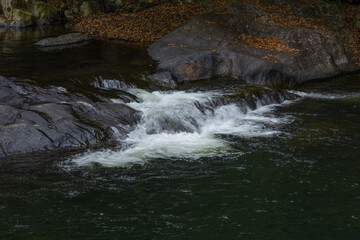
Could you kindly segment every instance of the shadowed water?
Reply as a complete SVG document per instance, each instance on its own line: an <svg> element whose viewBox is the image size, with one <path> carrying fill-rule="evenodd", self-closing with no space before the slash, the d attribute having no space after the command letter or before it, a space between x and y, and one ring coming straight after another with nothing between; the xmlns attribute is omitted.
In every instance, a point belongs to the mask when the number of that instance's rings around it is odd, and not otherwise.
<svg viewBox="0 0 360 240"><path fill-rule="evenodd" d="M360 76L355 74L326 81L317 81L292 90L301 97L292 101L271 106L258 104L256 108L247 110L231 103L217 103L215 99L228 93L221 84L208 84L205 80L200 88L197 84L185 86L183 91L167 92L158 91L154 92L133 88L128 91L143 101L128 101L128 105L143 112L143 120L124 142L122 148L94 149L87 151L59 151L4 158L0 160L0 239L52 239L107 239L255 239L294 240L358 239L360 235L360 95ZM123 85L111 81L101 85L95 78L102 75L104 79L121 79L118 74L131 83L132 75L128 76L128 71L143 73L145 65L136 66L127 61L142 55L131 56L125 55L118 56L123 65L109 74L102 64L92 66L98 66L96 75L80 74L77 67L62 73L65 80L73 74L82 81L92 82L99 88L122 88ZM21 78L29 67L42 82L53 81L50 72L63 70L53 65L42 74L47 59L38 58L39 67L27 61L27 51L38 51L29 44L37 37L31 33L26 41L23 34L19 41L25 54L2 53L1 60L12 58L24 71L17 72L14 65L12 75ZM103 54L104 63L109 63L114 49L124 51L121 46L101 44L94 46L96 53L84 48L78 48L77 61L84 61L88 58L97 58L99 53ZM56 61L66 63L73 53L65 49ZM3 70L6 65L1 61L0 74L10 74L10 70ZM14 51L21 51L9 46L10 42L2 43ZM138 86L135 80L130 87Z"/></svg>

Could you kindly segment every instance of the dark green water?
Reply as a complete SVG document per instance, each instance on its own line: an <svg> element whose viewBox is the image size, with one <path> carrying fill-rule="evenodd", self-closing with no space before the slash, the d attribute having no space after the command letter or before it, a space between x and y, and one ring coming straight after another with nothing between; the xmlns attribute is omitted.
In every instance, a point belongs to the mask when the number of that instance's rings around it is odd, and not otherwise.
<svg viewBox="0 0 360 240"><path fill-rule="evenodd" d="M86 167L70 167L65 163L75 152L48 153L0 159L0 239L29 239L33 240L62 239L219 239L274 239L355 240L360 238L360 97L360 74L309 84L297 90L322 93L323 98L307 97L294 103L277 107L273 114L277 116L289 116L293 122L275 127L280 133L270 137L245 137L223 136L240 154L215 157L204 157L194 160L175 158L159 158L146 163L126 168ZM76 49L66 49L57 54L41 52L30 45L39 37L64 31L60 28L40 34L38 29L22 32L13 42L0 37L0 75L26 77L53 84L69 84L69 77L86 81L98 76L116 77L120 75L130 82L137 79L136 72L140 75L149 71L147 57L143 52L117 45L94 42ZM349 97L330 98L345 95Z"/></svg>

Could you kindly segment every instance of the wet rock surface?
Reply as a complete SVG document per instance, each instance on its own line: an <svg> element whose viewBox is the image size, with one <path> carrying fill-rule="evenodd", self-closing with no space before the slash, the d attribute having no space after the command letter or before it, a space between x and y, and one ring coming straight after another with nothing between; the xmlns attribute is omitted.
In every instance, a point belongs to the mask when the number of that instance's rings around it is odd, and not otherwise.
<svg viewBox="0 0 360 240"><path fill-rule="evenodd" d="M308 80L332 77L343 72L359 70L359 66L354 63L351 44L343 36L352 34L344 26L343 20L333 4L318 3L310 4L299 1L273 1L269 0L257 1L243 1L232 1L230 8L225 8L217 13L212 13L197 17L164 37L150 46L148 50L149 55L158 62L158 72L169 72L178 83L183 82L209 78L215 76L230 76L242 79L250 83L257 84L295 85Z"/></svg>
<svg viewBox="0 0 360 240"><path fill-rule="evenodd" d="M149 76L148 76L146 80L152 84L163 87L173 89L177 87L177 84L173 79L170 73L168 72L159 72L161 73L156 73Z"/></svg>
<svg viewBox="0 0 360 240"><path fill-rule="evenodd" d="M33 85L33 82L24 80L9 79L0 76L0 131L1 135L0 142L0 157L37 151L67 148L82 148L98 144L102 142L116 140L125 136L138 122L141 116L139 112L121 103L114 103L107 98L97 94L75 93L69 93L65 88L59 87L48 87L46 88Z"/></svg>
<svg viewBox="0 0 360 240"><path fill-rule="evenodd" d="M41 40L35 43L34 45L40 47L51 47L65 45L69 45L76 44L91 40L91 38L84 34L78 33L69 33L71 34L67 34L56 37L48 38Z"/></svg>

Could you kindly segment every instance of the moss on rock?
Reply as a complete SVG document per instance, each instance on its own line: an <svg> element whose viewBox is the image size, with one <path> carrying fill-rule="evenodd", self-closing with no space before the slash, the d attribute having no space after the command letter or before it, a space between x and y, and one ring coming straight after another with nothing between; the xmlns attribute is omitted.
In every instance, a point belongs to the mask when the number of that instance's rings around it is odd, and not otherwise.
<svg viewBox="0 0 360 240"><path fill-rule="evenodd" d="M93 14L93 10L90 3L87 1L86 1L82 3L80 7L80 11L83 16L87 16L91 14L92 12Z"/></svg>
<svg viewBox="0 0 360 240"><path fill-rule="evenodd" d="M33 15L36 19L37 24L43 25L44 24L48 24L57 20L60 18L60 15L57 9L56 8L45 3L44 2L36 1L37 2L33 2L32 9L32 13Z"/></svg>
<svg viewBox="0 0 360 240"><path fill-rule="evenodd" d="M15 20L10 23L10 26L17 27L26 27L30 26L34 24L34 18L32 14L32 13L22 9L13 9L12 14L12 20Z"/></svg>

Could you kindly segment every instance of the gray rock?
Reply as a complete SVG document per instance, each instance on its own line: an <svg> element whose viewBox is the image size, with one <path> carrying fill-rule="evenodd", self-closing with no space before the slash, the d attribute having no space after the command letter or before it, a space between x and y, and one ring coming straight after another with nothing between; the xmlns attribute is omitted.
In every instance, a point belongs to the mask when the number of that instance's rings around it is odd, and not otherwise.
<svg viewBox="0 0 360 240"><path fill-rule="evenodd" d="M91 40L91 38L84 34L78 33L69 33L71 34L62 35L58 37L50 38L48 38L41 40L33 45L36 45L34 46L47 47L54 46L71 44L78 43Z"/></svg>
<svg viewBox="0 0 360 240"><path fill-rule="evenodd" d="M177 84L173 79L170 72L160 72L160 73L156 73L147 77L147 81L149 81L149 82L162 87L169 88L173 89L177 87Z"/></svg>
<svg viewBox="0 0 360 240"><path fill-rule="evenodd" d="M298 0L286 1L262 0L264 5L281 7L281 4L286 3L293 14L300 18L312 18L316 16L322 19L325 29L300 26L275 25L267 17L274 12L276 8L263 9L251 4L244 0L233 0L231 8L223 9L221 13L210 13L193 19L153 44L148 49L149 55L158 62L158 72L170 72L178 83L209 78L216 76L230 76L242 79L250 83L259 84L272 84L293 85L312 79L327 78L348 71L355 71L360 68L352 61L352 53L345 48L346 43L341 36L346 30L340 17L330 15L332 5L317 3L313 5ZM242 38L242 34L253 37L265 38L270 37L283 41L284 45L298 52L286 52L267 49L256 48Z"/></svg>
<svg viewBox="0 0 360 240"><path fill-rule="evenodd" d="M87 44L88 42L87 40L86 42L74 43L73 44L61 45L50 46L40 47L39 50L43 52L58 52L62 51L66 49L74 48L78 48L83 46Z"/></svg>
<svg viewBox="0 0 360 240"><path fill-rule="evenodd" d="M8 79L0 76L0 157L46 150L66 148L81 148L102 143L107 141L118 140L119 137L125 137L135 126L140 121L140 116L139 112L123 104L114 103L100 95L92 94L88 93L89 97L79 93L70 94L66 89L53 87L45 88L34 86L33 83L25 80Z"/></svg>

